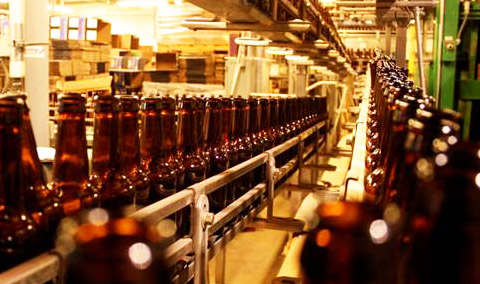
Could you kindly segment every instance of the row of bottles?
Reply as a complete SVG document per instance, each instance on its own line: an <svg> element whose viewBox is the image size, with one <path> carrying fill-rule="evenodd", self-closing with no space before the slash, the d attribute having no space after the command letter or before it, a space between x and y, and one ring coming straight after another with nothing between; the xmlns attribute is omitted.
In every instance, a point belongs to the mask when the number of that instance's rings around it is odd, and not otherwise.
<svg viewBox="0 0 480 284"><path fill-rule="evenodd" d="M34 255L52 248L57 226L61 219L75 216L84 209L101 206L117 215L126 209L134 210L160 200L245 161L297 135L325 117L325 98L245 98L145 96L141 98L129 95L97 95L94 99L94 136L92 148L93 152L91 165L88 158L85 120L86 114L86 99L82 94L72 93L58 96L56 148L53 170L53 181L48 185L37 153L25 95L7 95L0 97L0 173L2 178L0 185L2 228L0 232L0 270L6 269ZM216 213L258 184L265 180L265 167L259 167L209 195L212 212ZM176 238L190 234L190 214L188 208L170 217L176 224ZM295 153L291 151L278 158L278 166L294 157Z"/></svg>
<svg viewBox="0 0 480 284"><path fill-rule="evenodd" d="M310 234L302 255L302 262L308 283L329 283L333 281L339 283L364 282L375 283L480 283L480 148L480 144L461 141L462 116L454 111L437 109L435 99L424 94L407 79L407 70L396 65L394 60L380 55L371 66L372 82L367 121L367 157L365 167L365 189L367 197L367 203L342 202L320 206L317 211L320 217L320 224Z"/></svg>

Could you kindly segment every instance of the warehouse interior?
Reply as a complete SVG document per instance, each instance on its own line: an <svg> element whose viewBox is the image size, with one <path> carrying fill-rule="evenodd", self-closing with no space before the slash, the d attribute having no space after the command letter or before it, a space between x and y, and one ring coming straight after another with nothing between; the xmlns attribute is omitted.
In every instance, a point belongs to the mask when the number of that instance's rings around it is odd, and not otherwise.
<svg viewBox="0 0 480 284"><path fill-rule="evenodd" d="M197 284L406 283L480 283L480 121L478 43L480 1L471 0L0 0L0 245L0 283L193 283Z"/></svg>

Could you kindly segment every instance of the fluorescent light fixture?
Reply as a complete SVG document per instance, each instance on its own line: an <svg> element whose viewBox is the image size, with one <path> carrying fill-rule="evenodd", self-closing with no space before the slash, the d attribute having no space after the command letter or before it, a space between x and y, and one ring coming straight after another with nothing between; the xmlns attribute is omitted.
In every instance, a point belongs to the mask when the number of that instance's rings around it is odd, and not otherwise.
<svg viewBox="0 0 480 284"><path fill-rule="evenodd" d="M289 49L267 49L266 52L267 54L274 55L291 55L293 54L293 50Z"/></svg>
<svg viewBox="0 0 480 284"><path fill-rule="evenodd" d="M286 58L284 59L291 61L304 61L309 60L309 57L308 56L292 55L288 55L284 57Z"/></svg>
<svg viewBox="0 0 480 284"><path fill-rule="evenodd" d="M319 49L328 49L329 45L329 43L323 40L316 40L315 43L315 47Z"/></svg>
<svg viewBox="0 0 480 284"><path fill-rule="evenodd" d="M168 0L121 0L117 2L116 1L116 5L122 7L128 7L132 8L143 7L152 7L156 6L161 7L167 7L168 5Z"/></svg>
<svg viewBox="0 0 480 284"><path fill-rule="evenodd" d="M183 4L183 0L174 0L174 4L177 5L182 5Z"/></svg>
<svg viewBox="0 0 480 284"><path fill-rule="evenodd" d="M237 45L256 46L265 46L269 45L271 41L266 39L253 38L249 38L246 37L242 38L237 38L236 37L235 42Z"/></svg>
<svg viewBox="0 0 480 284"><path fill-rule="evenodd" d="M225 30L227 26L227 22L218 22L198 21L194 21L186 20L188 21L183 21L181 22L181 26L191 29L210 29L217 30L217 29L221 30Z"/></svg>
<svg viewBox="0 0 480 284"><path fill-rule="evenodd" d="M371 20L366 20L364 21L366 25L373 25L373 21Z"/></svg>
<svg viewBox="0 0 480 284"><path fill-rule="evenodd" d="M55 13L64 14L72 14L74 13L74 9L71 7L63 5L50 5L50 3L47 7L48 10Z"/></svg>
<svg viewBox="0 0 480 284"><path fill-rule="evenodd" d="M346 61L346 59L344 57L340 56L338 57L336 58L338 59L336 59L338 63L345 63Z"/></svg>
<svg viewBox="0 0 480 284"><path fill-rule="evenodd" d="M328 55L329 57L334 58L338 57L339 55L338 51L334 50L329 50Z"/></svg>
<svg viewBox="0 0 480 284"><path fill-rule="evenodd" d="M309 30L311 26L311 23L307 21L304 21L297 19L288 22L288 26L291 30L300 32Z"/></svg>

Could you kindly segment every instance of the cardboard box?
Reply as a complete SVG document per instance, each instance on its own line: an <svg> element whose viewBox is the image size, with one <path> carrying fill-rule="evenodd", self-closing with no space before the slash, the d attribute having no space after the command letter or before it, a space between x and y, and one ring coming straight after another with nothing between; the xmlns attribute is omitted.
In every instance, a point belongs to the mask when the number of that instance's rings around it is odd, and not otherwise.
<svg viewBox="0 0 480 284"><path fill-rule="evenodd" d="M110 23L99 20L98 22L98 26L96 30L97 32L97 37L96 41L102 43L111 44L112 42L111 28L111 24Z"/></svg>
<svg viewBox="0 0 480 284"><path fill-rule="evenodd" d="M154 69L161 71L174 71L178 70L178 54L176 53L156 53L155 56L156 68Z"/></svg>
<svg viewBox="0 0 480 284"><path fill-rule="evenodd" d="M112 48L121 48L121 35L113 34L111 36L111 44Z"/></svg>
<svg viewBox="0 0 480 284"><path fill-rule="evenodd" d="M73 61L50 61L49 64L49 74L52 76L69 76L73 75L72 62Z"/></svg>

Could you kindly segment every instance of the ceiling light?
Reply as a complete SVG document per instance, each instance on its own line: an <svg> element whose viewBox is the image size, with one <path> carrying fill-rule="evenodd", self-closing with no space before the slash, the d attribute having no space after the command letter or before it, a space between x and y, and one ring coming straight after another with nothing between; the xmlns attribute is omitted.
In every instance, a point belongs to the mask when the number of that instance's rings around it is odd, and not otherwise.
<svg viewBox="0 0 480 284"><path fill-rule="evenodd" d="M323 40L320 39L315 41L315 47L319 49L327 49L329 47L329 43Z"/></svg>
<svg viewBox="0 0 480 284"><path fill-rule="evenodd" d="M168 0L121 0L116 2L116 5L122 7L128 7L132 8L143 7L152 7L156 6L161 7L167 7L168 5Z"/></svg>
<svg viewBox="0 0 480 284"><path fill-rule="evenodd" d="M293 54L293 50L285 49L267 49L266 52L267 54L274 55L291 55Z"/></svg>
<svg viewBox="0 0 480 284"><path fill-rule="evenodd" d="M339 56L339 52L335 50L329 50L328 55L329 57L334 58L338 57Z"/></svg>
<svg viewBox="0 0 480 284"><path fill-rule="evenodd" d="M180 24L184 27L195 30L196 29L206 29L221 30L225 30L227 26L227 22L218 22L198 21L193 21L188 20L180 22L182 23Z"/></svg>
<svg viewBox="0 0 480 284"><path fill-rule="evenodd" d="M50 3L47 7L48 10L54 13L65 14L72 14L74 13L74 9L71 7L63 5L50 5Z"/></svg>
<svg viewBox="0 0 480 284"><path fill-rule="evenodd" d="M255 38L250 38L244 37L242 38L237 38L236 37L235 42L237 45L256 46L266 46L270 44L270 40Z"/></svg>
<svg viewBox="0 0 480 284"><path fill-rule="evenodd" d="M296 31L306 31L311 28L311 23L307 21L304 21L297 19L288 22L288 26L291 30Z"/></svg>

